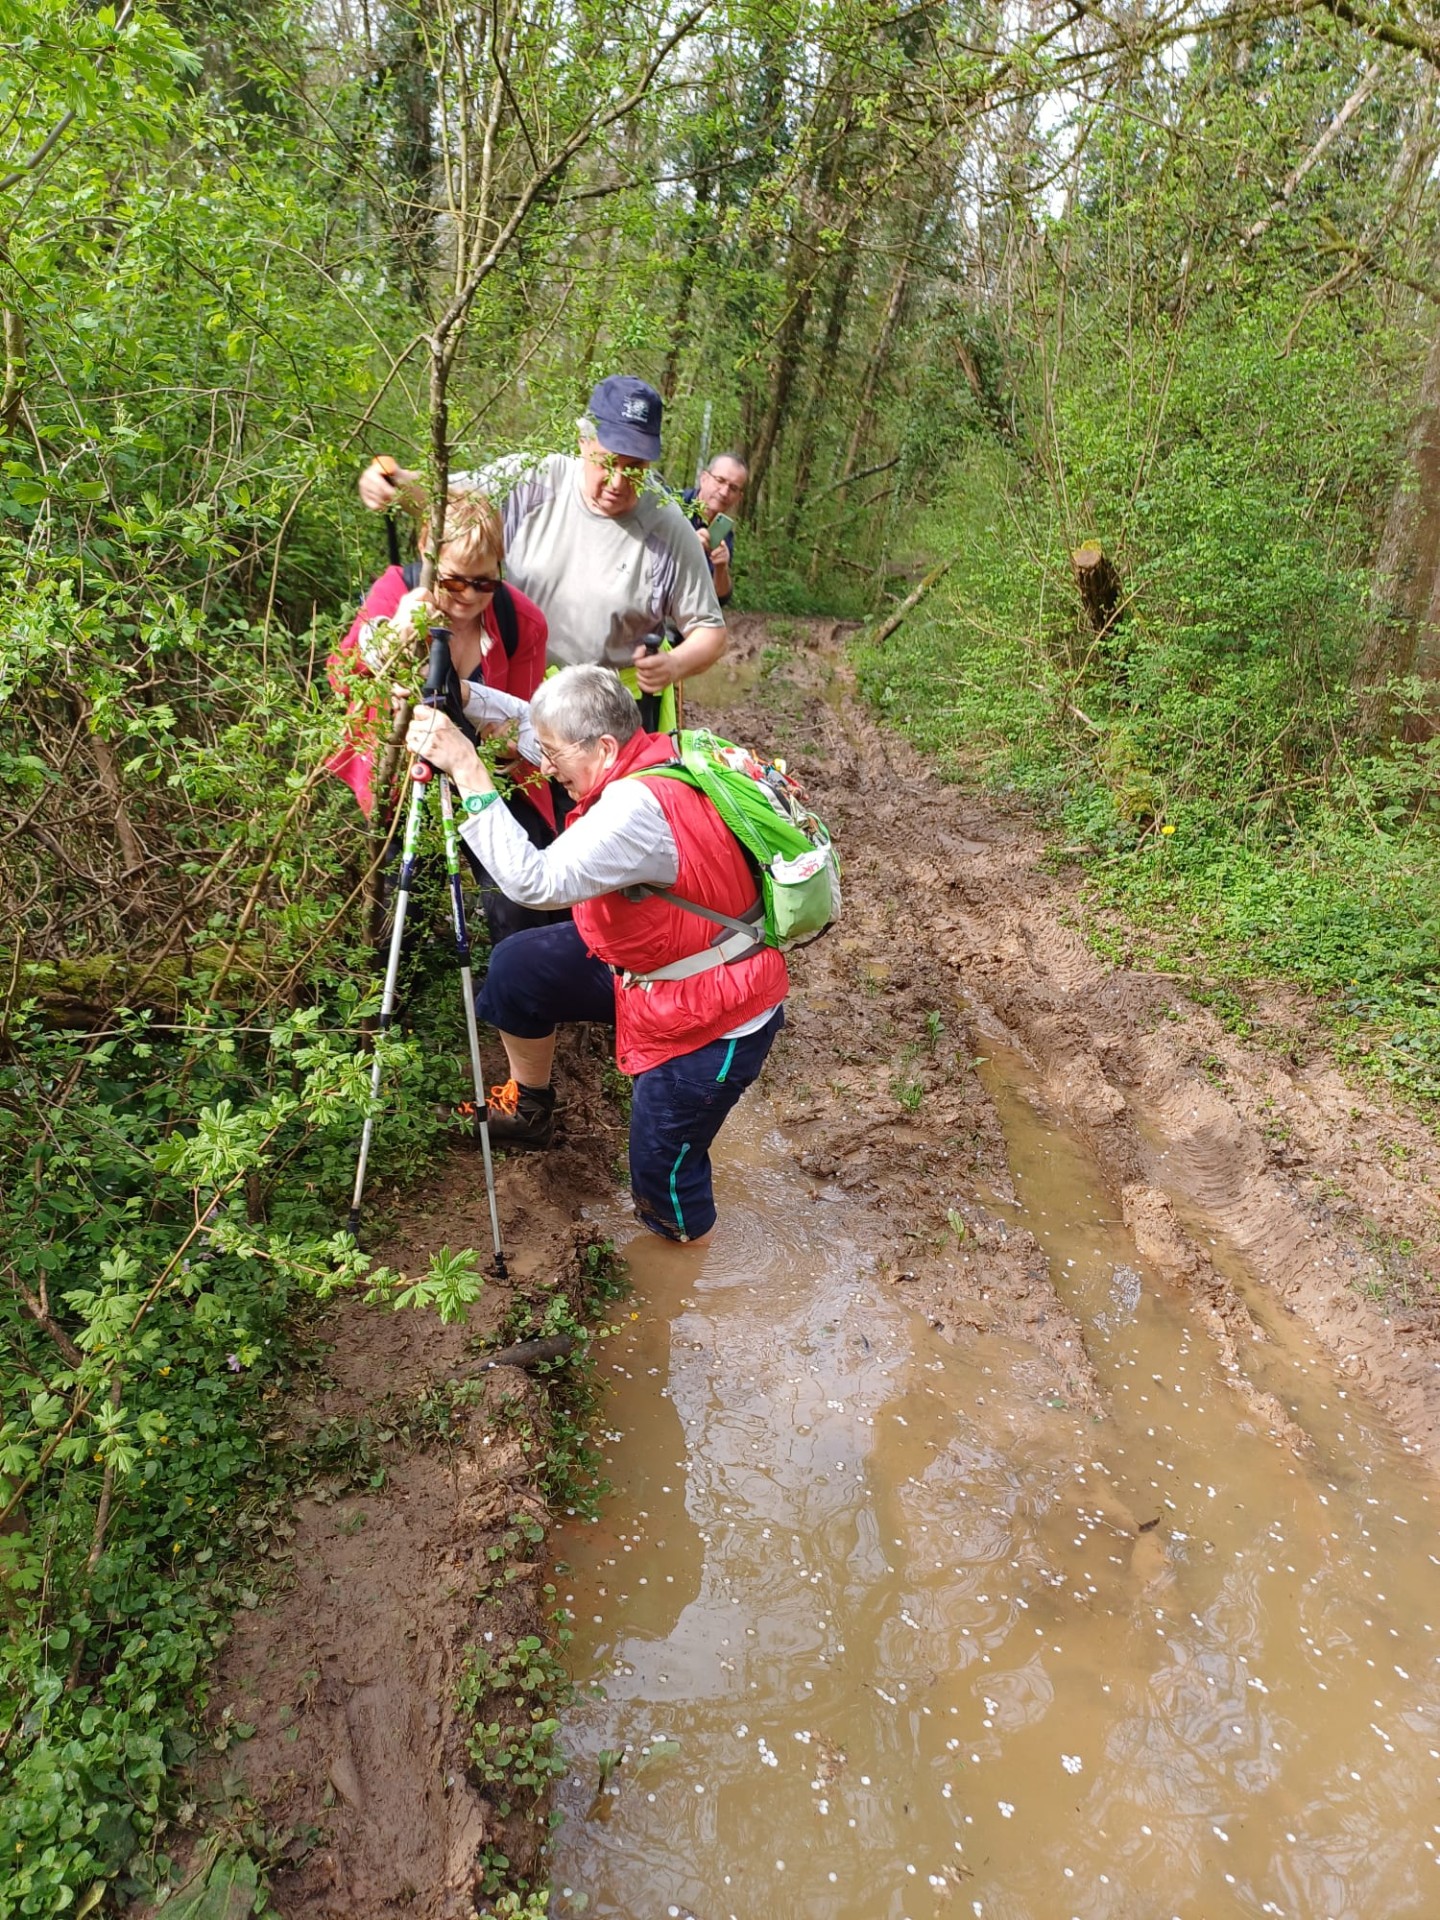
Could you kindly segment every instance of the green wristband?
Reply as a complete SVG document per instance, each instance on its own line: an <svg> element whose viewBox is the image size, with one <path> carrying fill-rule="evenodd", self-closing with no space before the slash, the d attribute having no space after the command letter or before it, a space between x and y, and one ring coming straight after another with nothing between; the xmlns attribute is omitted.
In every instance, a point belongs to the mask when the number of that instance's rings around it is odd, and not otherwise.
<svg viewBox="0 0 1440 1920"><path fill-rule="evenodd" d="M501 798L497 791L491 790L486 792L471 794L459 797L461 809L468 817L480 814L490 805Z"/></svg>

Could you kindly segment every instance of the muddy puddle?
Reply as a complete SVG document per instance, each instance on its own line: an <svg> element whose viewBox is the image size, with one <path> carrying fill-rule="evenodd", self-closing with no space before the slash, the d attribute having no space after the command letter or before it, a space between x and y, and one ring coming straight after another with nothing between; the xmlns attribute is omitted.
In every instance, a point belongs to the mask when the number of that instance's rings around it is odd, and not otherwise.
<svg viewBox="0 0 1440 1920"><path fill-rule="evenodd" d="M707 1920L886 1920L964 1912L1000 1920L1419 1915L1440 1910L1437 1490L1295 1324L1271 1308L1267 1343L1240 1358L1297 1425L1273 1433L1226 1368L1193 1300L1145 1268L1083 1149L1039 1107L1021 1061L992 1046L985 1072L1006 1133L1016 1200L989 1196L997 1216L1027 1226L1047 1252L1057 1293L1079 1318L1109 1410L1098 1420L1027 1391L1024 1356L993 1342L958 1351L932 1333L864 1253L865 1214L798 1173L762 1102L745 1103L722 1139L722 1225L712 1249L683 1261L633 1242L634 1317L608 1345L607 1470L616 1488L600 1521L561 1533L559 1586L573 1616L576 1676L600 1688L569 1715L564 1734L574 1765L558 1796L554 1912L633 1919L663 1914Z"/></svg>

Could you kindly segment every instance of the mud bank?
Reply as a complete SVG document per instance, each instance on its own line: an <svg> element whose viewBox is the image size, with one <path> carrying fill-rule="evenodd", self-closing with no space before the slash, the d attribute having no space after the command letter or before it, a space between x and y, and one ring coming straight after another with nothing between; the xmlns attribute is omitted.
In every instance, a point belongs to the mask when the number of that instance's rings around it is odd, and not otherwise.
<svg viewBox="0 0 1440 1920"><path fill-rule="evenodd" d="M1056 1290L1047 1253L1022 1223L992 1076L1002 1048L1024 1057L1030 1091L1084 1138L1145 1261L1196 1293L1222 1362L1268 1340L1251 1285L1306 1325L1392 1419L1407 1448L1433 1463L1440 1451L1440 1344L1432 1273L1440 1273L1439 1152L1424 1128L1343 1083L1294 1004L1277 995L1261 1006L1259 1037L1241 1042L1162 977L1102 964L1080 933L1074 881L1048 871L1033 827L945 784L853 702L838 630L740 619L734 654L702 690L693 717L784 753L833 827L846 858L845 921L796 960L788 1027L767 1071L767 1091L812 1205L843 1195L882 1283L947 1341L1002 1357L1016 1399L1090 1416L1106 1409L1080 1320ZM534 1870L541 1832L471 1784L455 1690L468 1646L505 1647L544 1628L551 1603L530 1531L548 1520L538 1481L545 1412L534 1382L514 1371L484 1377L457 1407L448 1383L471 1373L512 1303L495 1288L463 1329L348 1308L335 1319L330 1388L286 1419L293 1433L362 1434L380 1484L346 1472L297 1511L288 1586L239 1620L215 1690L215 1714L256 1728L225 1756L220 1801L252 1803L274 1840L273 1900L289 1920L376 1920L392 1914L469 1915L485 1861L504 1854L510 1875ZM600 1037L588 1037L566 1067L564 1145L500 1166L502 1220L517 1290L539 1297L556 1282L573 1287L584 1216L613 1203L624 1123L600 1093ZM386 1259L417 1266L434 1247L488 1243L478 1164L457 1155L399 1224ZM1230 1370L1256 1424L1296 1449L1306 1445L1288 1410L1237 1363ZM414 1410L442 1402L452 1410L432 1434Z"/></svg>
<svg viewBox="0 0 1440 1920"><path fill-rule="evenodd" d="M272 1438L322 1462L314 1489L296 1508L287 1561L266 1601L239 1615L217 1671L210 1718L220 1745L233 1724L254 1730L206 1772L198 1791L211 1831L248 1838L264 1829L274 1908L290 1920L373 1920L400 1913L469 1920L483 1881L507 1885L534 1874L544 1834L529 1792L487 1795L474 1784L467 1742L477 1717L513 1714L515 1699L483 1699L468 1717L457 1706L457 1689L472 1649L500 1662L524 1637L553 1635L539 1546L549 1517L542 1485L553 1435L546 1384L518 1367L483 1368L487 1353L534 1329L557 1297L582 1316L594 1283L586 1256L597 1236L581 1220L586 1208L611 1197L624 1122L601 1091L599 1038L585 1035L557 1063L562 1130L550 1154L502 1162L497 1183L510 1284L491 1284L464 1325L445 1328L433 1316L342 1305L321 1332L329 1343L324 1390L290 1408ZM488 1215L479 1155L457 1150L438 1163L433 1182L399 1212L375 1250L391 1266L417 1272L440 1246L489 1248Z"/></svg>

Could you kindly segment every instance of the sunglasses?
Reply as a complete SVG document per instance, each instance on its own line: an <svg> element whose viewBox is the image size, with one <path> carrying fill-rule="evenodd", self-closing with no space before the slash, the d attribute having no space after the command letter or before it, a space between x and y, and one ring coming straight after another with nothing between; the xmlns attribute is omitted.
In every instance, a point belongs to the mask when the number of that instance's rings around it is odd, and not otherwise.
<svg viewBox="0 0 1440 1920"><path fill-rule="evenodd" d="M499 575L488 575L470 576L452 573L445 573L437 576L436 584L441 590L453 592L464 588L468 588L478 593L493 593L502 582Z"/></svg>

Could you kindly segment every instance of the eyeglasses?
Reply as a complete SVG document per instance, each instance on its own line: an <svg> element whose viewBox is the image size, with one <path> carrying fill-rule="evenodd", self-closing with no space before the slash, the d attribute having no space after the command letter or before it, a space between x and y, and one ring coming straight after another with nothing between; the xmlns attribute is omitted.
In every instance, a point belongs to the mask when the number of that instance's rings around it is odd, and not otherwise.
<svg viewBox="0 0 1440 1920"><path fill-rule="evenodd" d="M638 457L614 454L597 445L588 451L587 458L592 466L604 473L608 483L612 485L625 480L636 486L641 482L650 463Z"/></svg>
<svg viewBox="0 0 1440 1920"><path fill-rule="evenodd" d="M555 746L541 740L537 735L536 742L544 759L558 766L564 759L594 746L597 735L592 737Z"/></svg>
<svg viewBox="0 0 1440 1920"><path fill-rule="evenodd" d="M743 492L746 481L736 481L727 477L716 474L711 469L705 469L706 474L711 480L715 487L736 494Z"/></svg>
<svg viewBox="0 0 1440 1920"><path fill-rule="evenodd" d="M468 588L478 593L493 593L502 582L500 575L489 575L469 576L460 574L446 573L437 576L436 584L443 591L454 592L464 588Z"/></svg>

